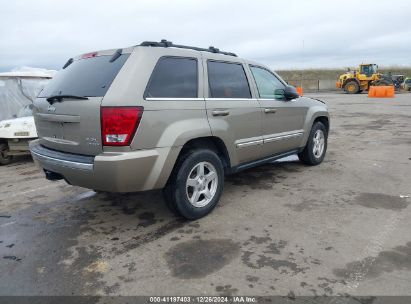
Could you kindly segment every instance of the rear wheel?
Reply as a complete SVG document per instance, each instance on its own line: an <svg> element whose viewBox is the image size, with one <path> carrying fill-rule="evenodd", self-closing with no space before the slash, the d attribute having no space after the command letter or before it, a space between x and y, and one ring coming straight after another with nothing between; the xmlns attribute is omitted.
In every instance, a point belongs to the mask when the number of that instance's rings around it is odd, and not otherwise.
<svg viewBox="0 0 411 304"><path fill-rule="evenodd" d="M327 136L328 138L327 130L323 123L319 122L315 122L313 126L310 133L307 143L303 151L298 154L300 160L305 164L313 166L321 163L324 159L327 147Z"/></svg>
<svg viewBox="0 0 411 304"><path fill-rule="evenodd" d="M345 92L349 94L357 94L360 90L360 88L358 82L351 80L346 83L344 87Z"/></svg>
<svg viewBox="0 0 411 304"><path fill-rule="evenodd" d="M185 154L180 158L175 167L167 185L163 191L164 197L169 208L174 212L188 219L193 220L203 217L212 211L217 204L221 196L224 184L224 172L223 165L217 154L210 150L193 150Z"/></svg>
<svg viewBox="0 0 411 304"><path fill-rule="evenodd" d="M11 163L13 158L13 156L7 154L7 153L9 150L8 145L4 143L0 143L0 165L6 165Z"/></svg>

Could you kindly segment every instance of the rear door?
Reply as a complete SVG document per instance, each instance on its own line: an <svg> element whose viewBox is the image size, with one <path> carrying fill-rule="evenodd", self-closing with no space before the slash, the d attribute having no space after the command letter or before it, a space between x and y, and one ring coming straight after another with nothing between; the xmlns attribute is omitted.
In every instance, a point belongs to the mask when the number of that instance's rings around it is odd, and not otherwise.
<svg viewBox="0 0 411 304"><path fill-rule="evenodd" d="M261 158L262 149L261 118L261 110L257 99L252 98L249 82L245 70L244 64L240 62L230 62L214 60L205 60L206 74L208 78L208 93L206 90L206 104L207 114L213 135L223 139L232 157L231 161L233 166Z"/></svg>
<svg viewBox="0 0 411 304"><path fill-rule="evenodd" d="M103 98L113 81L128 58L129 54L120 54L113 52L107 52L86 54L68 63L45 88L40 94L35 103L34 115L40 142L43 146L60 151L88 155L96 155L102 152L100 117L100 106ZM68 96L87 97L81 99L73 97L58 99L57 96ZM56 99L50 100L54 95Z"/></svg>
<svg viewBox="0 0 411 304"><path fill-rule="evenodd" d="M276 100L274 92L277 89L285 89L285 84L279 78L270 71L262 67L250 65L251 72L255 81L259 96L259 102L262 108L262 129L264 145L263 148L263 156L269 156L286 152L295 149L300 146L304 132L303 127L307 109L298 99L286 101L287 100Z"/></svg>

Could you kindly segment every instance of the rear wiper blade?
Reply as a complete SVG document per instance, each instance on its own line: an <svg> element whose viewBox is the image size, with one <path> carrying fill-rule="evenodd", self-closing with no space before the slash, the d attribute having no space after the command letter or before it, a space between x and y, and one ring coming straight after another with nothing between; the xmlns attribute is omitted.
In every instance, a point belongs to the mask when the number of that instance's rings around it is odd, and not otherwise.
<svg viewBox="0 0 411 304"><path fill-rule="evenodd" d="M61 102L65 99L73 99L84 100L88 100L88 98L83 96L69 95L55 95L47 98L47 101L51 104L53 104L55 102Z"/></svg>
<svg viewBox="0 0 411 304"><path fill-rule="evenodd" d="M66 68L74 62L73 58L70 58L65 64L62 68L63 69L65 69Z"/></svg>

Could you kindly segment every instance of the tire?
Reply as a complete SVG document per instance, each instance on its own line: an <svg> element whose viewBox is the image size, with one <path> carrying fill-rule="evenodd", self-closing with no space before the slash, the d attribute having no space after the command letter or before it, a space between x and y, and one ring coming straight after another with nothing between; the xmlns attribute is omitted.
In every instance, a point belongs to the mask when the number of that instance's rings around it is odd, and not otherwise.
<svg viewBox="0 0 411 304"><path fill-rule="evenodd" d="M323 160L325 156L327 148L327 141L328 137L327 130L323 123L319 122L315 122L311 130L307 143L303 151L298 154L300 161L307 165L314 166L320 164Z"/></svg>
<svg viewBox="0 0 411 304"><path fill-rule="evenodd" d="M344 91L349 94L357 94L360 90L359 84L356 81L352 80L350 81L348 81L344 86Z"/></svg>
<svg viewBox="0 0 411 304"><path fill-rule="evenodd" d="M13 156L7 155L9 156L5 156L5 154L8 150L8 145L4 143L0 143L0 165L6 165L11 163L13 159Z"/></svg>
<svg viewBox="0 0 411 304"><path fill-rule="evenodd" d="M191 150L179 157L179 158L166 186L163 190L163 194L168 207L173 212L189 220L194 220L205 216L212 211L217 204L221 196L224 186L224 170L222 162L215 152L208 150Z"/></svg>

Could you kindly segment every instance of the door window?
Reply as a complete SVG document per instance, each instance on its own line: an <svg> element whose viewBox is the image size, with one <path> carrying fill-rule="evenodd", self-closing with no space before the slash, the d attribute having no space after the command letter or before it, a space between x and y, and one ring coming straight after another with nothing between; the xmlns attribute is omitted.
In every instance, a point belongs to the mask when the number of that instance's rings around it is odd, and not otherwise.
<svg viewBox="0 0 411 304"><path fill-rule="evenodd" d="M197 98L198 94L198 77L197 60L190 58L162 57L158 62L154 70L145 93L145 97L172 98Z"/></svg>
<svg viewBox="0 0 411 304"><path fill-rule="evenodd" d="M207 62L208 71L209 89L210 97L215 98L251 98L250 90L246 75L244 70L242 64L236 63L232 63L212 61Z"/></svg>
<svg viewBox="0 0 411 304"><path fill-rule="evenodd" d="M274 99L275 95L274 93L276 89L284 89L285 87L283 83L273 74L265 69L257 67L250 66L252 73L256 83L260 98L270 99Z"/></svg>

